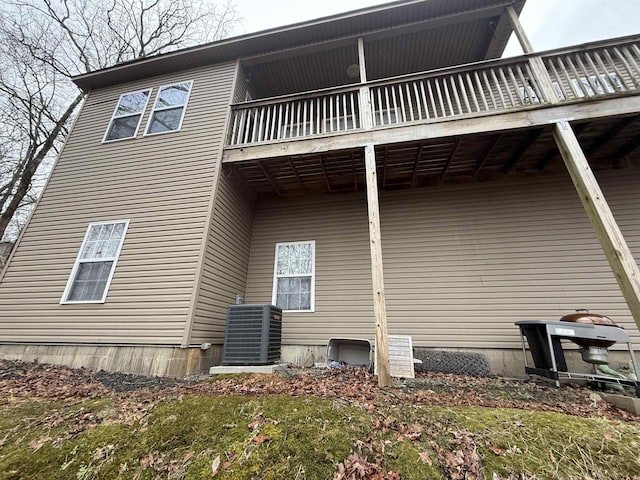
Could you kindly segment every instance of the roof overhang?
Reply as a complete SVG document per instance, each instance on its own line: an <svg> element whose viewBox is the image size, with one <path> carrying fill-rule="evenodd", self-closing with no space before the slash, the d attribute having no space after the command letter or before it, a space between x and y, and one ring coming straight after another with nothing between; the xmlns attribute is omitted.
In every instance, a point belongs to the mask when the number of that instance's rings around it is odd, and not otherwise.
<svg viewBox="0 0 640 480"><path fill-rule="evenodd" d="M512 32L511 26L506 19L505 8L511 4L519 15L526 0L401 0L390 3L244 35L160 55L131 61L74 77L75 84L84 91L207 65L268 54L291 49L358 37L376 38L393 29L403 30L425 28L451 20L467 18L486 18L489 26L494 32L494 38L486 53L484 58L495 58L501 55ZM495 22L496 15L500 21Z"/></svg>

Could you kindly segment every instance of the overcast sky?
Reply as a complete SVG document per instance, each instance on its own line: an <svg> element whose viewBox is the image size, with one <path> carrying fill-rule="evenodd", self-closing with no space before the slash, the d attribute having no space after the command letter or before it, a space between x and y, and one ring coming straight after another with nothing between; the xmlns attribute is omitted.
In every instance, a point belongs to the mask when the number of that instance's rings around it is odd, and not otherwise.
<svg viewBox="0 0 640 480"><path fill-rule="evenodd" d="M520 17L526 31L535 49L542 50L618 36L640 33L640 0L528 0ZM296 0L236 0L240 15L243 17L243 25L237 30L237 34L252 32L317 18L388 2L384 0L321 0L312 2ZM522 52L513 37L504 55L518 55Z"/></svg>

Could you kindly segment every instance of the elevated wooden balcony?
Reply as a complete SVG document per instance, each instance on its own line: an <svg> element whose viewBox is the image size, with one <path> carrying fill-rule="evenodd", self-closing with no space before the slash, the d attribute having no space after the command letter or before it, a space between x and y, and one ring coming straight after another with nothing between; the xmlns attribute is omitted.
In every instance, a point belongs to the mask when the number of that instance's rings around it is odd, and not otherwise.
<svg viewBox="0 0 640 480"><path fill-rule="evenodd" d="M640 94L640 36L634 36L535 54L463 65L353 85L233 104L224 162L229 162L328 150L354 148L365 143L383 144L401 141L427 139L442 134L451 121L501 115L501 122L475 122L475 133L546 124L551 117L584 120L591 117L606 116L611 107L606 107L602 101ZM556 98L548 98L542 84L545 80L536 69L536 64L547 69ZM626 102L621 114L639 111L637 105ZM595 109L576 108L578 104L599 104ZM540 114L529 113L550 108L555 111ZM365 132L363 127L369 121L373 128ZM614 107L617 112L622 103L618 102ZM371 103L363 108L362 100ZM370 120L363 117L370 111ZM513 113L526 115L508 116Z"/></svg>

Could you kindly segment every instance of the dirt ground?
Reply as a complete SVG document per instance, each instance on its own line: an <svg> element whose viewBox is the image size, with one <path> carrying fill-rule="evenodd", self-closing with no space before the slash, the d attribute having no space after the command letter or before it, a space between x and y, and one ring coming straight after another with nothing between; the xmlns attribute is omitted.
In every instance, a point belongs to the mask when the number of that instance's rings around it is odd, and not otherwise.
<svg viewBox="0 0 640 480"><path fill-rule="evenodd" d="M64 399L100 398L114 394L125 396L129 393L152 392L158 396L178 395L182 394L259 396L270 395L314 396L367 405L374 409L376 404L390 400L394 403L445 406L480 406L557 412L582 417L596 416L633 423L639 422L640 418L603 401L591 390L585 387L566 385L557 388L550 382L519 381L502 379L498 377L473 377L430 372L418 372L416 379L395 379L393 388L381 390L377 385L376 378L365 370L356 368L314 369L285 368L272 375L241 375L184 379L165 378L67 368L53 365L1 360L0 365L0 393L1 397Z"/></svg>

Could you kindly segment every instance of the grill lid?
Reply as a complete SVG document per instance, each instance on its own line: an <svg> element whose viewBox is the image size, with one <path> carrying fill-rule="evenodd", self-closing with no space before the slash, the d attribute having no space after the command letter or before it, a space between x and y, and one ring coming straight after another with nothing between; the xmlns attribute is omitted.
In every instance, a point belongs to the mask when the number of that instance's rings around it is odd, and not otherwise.
<svg viewBox="0 0 640 480"><path fill-rule="evenodd" d="M607 326L611 326L621 328L614 322L609 317L602 315L593 313L589 313L588 309L576 309L576 313L564 315L559 321L598 325Z"/></svg>

